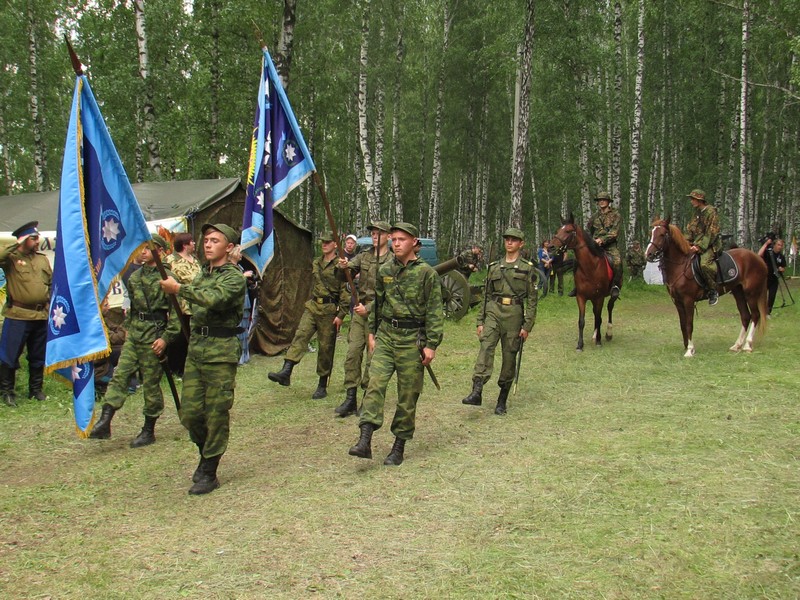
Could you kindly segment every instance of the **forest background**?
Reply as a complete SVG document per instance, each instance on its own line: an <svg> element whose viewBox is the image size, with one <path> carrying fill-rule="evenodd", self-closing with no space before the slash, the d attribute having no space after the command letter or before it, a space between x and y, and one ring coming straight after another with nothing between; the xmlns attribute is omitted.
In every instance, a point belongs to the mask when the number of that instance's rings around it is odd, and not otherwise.
<svg viewBox="0 0 800 600"><path fill-rule="evenodd" d="M700 187L720 210L723 229L740 245L752 246L769 229L790 238L798 229L800 121L800 4L794 0L563 0L555 2L528 0L349 0L159 0L107 1L5 0L0 13L0 195L57 188L74 78L62 37L67 34L83 62L131 181L245 177L260 65L259 37L271 51L332 203L341 230L361 232L371 218L419 222L422 234L436 238L440 252L451 253L469 240L493 240L508 224L521 225L536 242L550 236L569 210L586 220L598 190L609 190L623 215L626 242L645 236L654 215L672 215L681 225L691 213L685 194ZM282 209L312 231L325 227L319 194L306 183Z"/></svg>

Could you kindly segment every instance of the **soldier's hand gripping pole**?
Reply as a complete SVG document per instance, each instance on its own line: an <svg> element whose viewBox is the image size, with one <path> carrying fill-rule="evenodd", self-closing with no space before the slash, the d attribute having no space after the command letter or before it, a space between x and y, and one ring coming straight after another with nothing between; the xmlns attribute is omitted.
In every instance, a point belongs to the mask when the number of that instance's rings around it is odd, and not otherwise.
<svg viewBox="0 0 800 600"><path fill-rule="evenodd" d="M167 294L168 299L169 298L176 315L181 325L181 329L186 340L189 342L190 334L188 327L176 295L172 294ZM153 257L162 280L166 280L168 277L166 270L160 258L160 250L154 242L150 241L149 244Z"/></svg>
<svg viewBox="0 0 800 600"><path fill-rule="evenodd" d="M327 196L321 181L316 171L313 171L313 177L314 181L318 188L322 197L326 213L327 218L333 234L337 250L337 254L340 259L344 259L344 253L341 245L339 236ZM352 278L349 268L344 270L345 277L352 293L352 296L356 304L360 303L358 292Z"/></svg>
<svg viewBox="0 0 800 600"><path fill-rule="evenodd" d="M515 373L513 391L513 395L517 395L518 384L521 368L522 357L525 340L522 340L519 349L517 353L516 368Z"/></svg>

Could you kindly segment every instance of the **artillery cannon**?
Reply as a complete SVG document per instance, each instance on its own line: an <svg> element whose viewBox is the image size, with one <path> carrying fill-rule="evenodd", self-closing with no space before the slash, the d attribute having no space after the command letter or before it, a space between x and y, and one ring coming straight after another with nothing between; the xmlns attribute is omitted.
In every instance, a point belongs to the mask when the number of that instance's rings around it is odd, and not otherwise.
<svg viewBox="0 0 800 600"><path fill-rule="evenodd" d="M458 321L466 315L470 307L474 305L473 299L475 295L467 279L458 269L465 265L465 259L463 254L449 260L436 264L433 268L439 274L442 287L442 294L445 317Z"/></svg>

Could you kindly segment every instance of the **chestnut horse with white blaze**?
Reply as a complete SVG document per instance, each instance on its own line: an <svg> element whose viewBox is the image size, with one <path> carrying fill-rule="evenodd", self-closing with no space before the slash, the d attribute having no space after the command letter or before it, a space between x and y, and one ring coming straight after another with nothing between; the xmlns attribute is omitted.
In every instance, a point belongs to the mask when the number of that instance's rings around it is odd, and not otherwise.
<svg viewBox="0 0 800 600"><path fill-rule="evenodd" d="M680 229L667 219L656 218L651 225L651 236L645 255L649 262L658 262L665 283L678 312L685 350L685 357L694 356L695 348L692 338L695 303L704 298L704 290L696 281L693 274L692 261L695 255ZM763 334L766 330L767 300L767 268L765 263L755 252L742 248L734 248L728 252L738 271L735 277L726 282L717 284L717 291L720 295L730 292L735 298L741 321L740 335L729 350L751 352L755 333Z"/></svg>
<svg viewBox="0 0 800 600"><path fill-rule="evenodd" d="M574 218L571 212L567 219L562 219L562 225L551 241L551 245L557 253L572 249L575 253L576 268L574 276L577 302L579 310L578 328L579 332L577 351L582 351L584 344L583 334L585 323L585 312L587 299L592 303L594 318L594 328L592 336L597 346L602 345L601 334L602 312L606 296L610 296L613 276L603 250L595 242L590 235L574 222ZM613 309L616 299L612 297L608 304L608 323L606 333L606 341L612 340L612 319Z"/></svg>

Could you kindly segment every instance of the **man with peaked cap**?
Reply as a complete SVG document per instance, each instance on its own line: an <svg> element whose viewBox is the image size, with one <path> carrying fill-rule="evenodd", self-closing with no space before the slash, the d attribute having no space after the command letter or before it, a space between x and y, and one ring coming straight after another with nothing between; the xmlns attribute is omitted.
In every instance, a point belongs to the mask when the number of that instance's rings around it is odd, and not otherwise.
<svg viewBox="0 0 800 600"><path fill-rule="evenodd" d="M719 220L716 208L709 205L702 190L694 189L687 195L694 209L694 215L687 225L685 235L692 251L699 255L700 267L704 280L704 286L710 306L716 305L718 301L718 293L716 289L716 257L722 248Z"/></svg>
<svg viewBox="0 0 800 600"><path fill-rule="evenodd" d="M622 258L618 246L618 240L620 232L621 216L618 211L611 206L612 198L608 192L599 192L594 199L598 206L598 210L589 221L587 229L596 244L605 251L613 271L610 294L611 298L616 300L619 296L622 284L623 272Z"/></svg>
<svg viewBox="0 0 800 600"><path fill-rule="evenodd" d="M524 242L524 234L519 228L509 227L504 233L505 258L490 263L486 279L485 300L482 304L477 319L477 334L480 341L480 347L473 373L473 388L469 395L462 400L463 404L480 406L482 402L482 388L492 375L495 350L499 340L501 346L502 364L498 382L500 390L494 414L502 415L506 413L508 395L515 376L517 354L534 326L538 300L536 265L522 257L521 252Z"/></svg>
<svg viewBox="0 0 800 600"><path fill-rule="evenodd" d="M172 276L161 282L162 290L192 304L192 327L183 380L180 416L181 422L199 449L200 461L192 477L193 484L189 491L191 495L207 494L220 486L217 470L221 457L227 449L230 427L230 411L233 405L236 373L241 352L241 345L238 336L243 313L243 298L246 291L246 281L240 269L229 261L229 256L239 242L239 234L227 224L204 224L201 229L203 237L203 247L207 263L191 284L179 284Z"/></svg>
<svg viewBox="0 0 800 600"><path fill-rule="evenodd" d="M28 397L41 401L47 399L42 389L46 351L47 325L52 277L52 268L46 256L38 251L39 235L37 220L17 228L13 233L17 241L0 250L0 266L6 275L7 297L1 312L5 318L0 339L0 396L7 406L16 407L16 372L23 349L27 349L29 372Z"/></svg>
<svg viewBox="0 0 800 600"><path fill-rule="evenodd" d="M388 247L390 224L384 221L374 221L369 226L373 247L358 254L352 260L340 259L338 269L350 269L352 276L359 276L359 304L354 305L348 337L348 349L344 367L345 372L344 385L346 392L345 401L334 411L339 417L346 417L357 412L357 389L360 385L365 389L369 378L369 367L370 357L369 352L362 377L362 364L364 351L367 346L369 337L368 316L374 305L376 277L379 267L390 260L392 255Z"/></svg>
<svg viewBox="0 0 800 600"><path fill-rule="evenodd" d="M415 255L415 248L419 235L416 226L402 222L391 227L393 257L380 266L376 285L374 307L369 314L369 347L374 352L370 366L369 381L360 416L360 436L357 444L350 448L349 455L372 459L371 443L373 432L383 425L386 392L391 375L397 371L397 405L391 428L396 440L383 465L397 466L403 462L405 443L414 436L416 406L423 387L424 367L432 362L443 337L443 310L440 280L433 268Z"/></svg>
<svg viewBox="0 0 800 600"><path fill-rule="evenodd" d="M327 397L327 387L333 365L336 335L349 310L351 295L347 288L346 282L341 279L336 269L336 245L332 231L323 231L319 237L323 254L312 263L312 284L311 297L304 305L305 309L280 371L268 373L268 378L284 386L289 386L291 382L291 374L294 366L300 362L308 349L308 344L316 333L319 344L316 369L319 377L318 386L311 399L321 399Z"/></svg>
<svg viewBox="0 0 800 600"><path fill-rule="evenodd" d="M164 398L160 384L164 373L158 359L166 349L180 334L180 323L169 300L159 284L161 278L156 265L156 259L150 246L145 246L140 253L141 267L131 275L126 286L130 302L125 324L127 333L120 357L105 395L100 418L93 427L89 437L95 439L109 439L111 435L111 423L115 413L124 405L128 396L128 384L130 377L138 372L142 374L144 426L137 437L130 443L130 447L136 448L152 444L156 441L154 432L155 424L164 409ZM166 241L158 234L153 234L152 241L159 251L166 252L168 248Z"/></svg>

